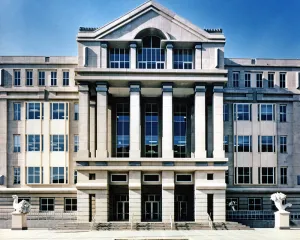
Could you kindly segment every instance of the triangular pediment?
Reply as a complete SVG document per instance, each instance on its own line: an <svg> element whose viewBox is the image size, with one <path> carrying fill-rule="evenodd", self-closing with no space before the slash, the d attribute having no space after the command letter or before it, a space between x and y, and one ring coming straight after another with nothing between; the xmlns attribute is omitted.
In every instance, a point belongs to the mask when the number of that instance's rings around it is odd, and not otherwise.
<svg viewBox="0 0 300 240"><path fill-rule="evenodd" d="M117 40L128 40L135 39L138 33L146 29L158 29L165 34L167 40L182 41L196 41L203 42L219 40L226 40L222 33L212 34L198 27L177 15L161 5L153 1L148 1L140 6L121 17L113 21L102 27L95 29L88 29L82 28L78 35L78 38Z"/></svg>

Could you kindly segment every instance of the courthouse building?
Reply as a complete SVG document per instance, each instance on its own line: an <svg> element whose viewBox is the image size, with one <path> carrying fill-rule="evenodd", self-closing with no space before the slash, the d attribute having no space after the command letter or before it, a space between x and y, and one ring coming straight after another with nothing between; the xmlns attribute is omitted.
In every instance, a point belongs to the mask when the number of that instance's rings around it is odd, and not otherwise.
<svg viewBox="0 0 300 240"><path fill-rule="evenodd" d="M154 221L169 222L171 218L177 221L207 221L208 213L215 222L225 221L227 213L231 210L227 203L234 201L236 210L272 210L271 193L281 191L287 194L289 202L293 203L292 212L300 209L300 99L299 82L300 60L224 58L225 37L221 29L201 29L155 2L148 1L125 15L99 28L81 27L77 35L78 57L64 57L0 56L0 120L0 210L12 209L12 193L31 202L33 210L44 212L77 212L77 218L82 221L106 222L111 221Z"/></svg>

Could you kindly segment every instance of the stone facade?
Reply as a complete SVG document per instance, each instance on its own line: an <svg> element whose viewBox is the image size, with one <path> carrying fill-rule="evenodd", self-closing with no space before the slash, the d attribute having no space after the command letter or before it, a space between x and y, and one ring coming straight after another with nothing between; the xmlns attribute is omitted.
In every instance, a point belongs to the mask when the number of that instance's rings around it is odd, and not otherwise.
<svg viewBox="0 0 300 240"><path fill-rule="evenodd" d="M300 112L299 99L299 82L300 60L224 59L225 38L221 30L203 30L183 19L157 3L149 1L124 16L98 29L81 28L77 36L78 48L78 57L0 57L1 80L0 93L1 120L0 133L1 140L0 149L0 205L1 211L10 211L12 193L24 198L29 198L34 208L43 211L77 211L77 218L81 221L105 222L110 221L187 221L206 222L210 216L216 222L225 221L228 201L236 200L239 210L271 210L270 193L280 190L286 193L296 212L299 208L296 203L300 197L297 193L300 181L298 122Z"/></svg>

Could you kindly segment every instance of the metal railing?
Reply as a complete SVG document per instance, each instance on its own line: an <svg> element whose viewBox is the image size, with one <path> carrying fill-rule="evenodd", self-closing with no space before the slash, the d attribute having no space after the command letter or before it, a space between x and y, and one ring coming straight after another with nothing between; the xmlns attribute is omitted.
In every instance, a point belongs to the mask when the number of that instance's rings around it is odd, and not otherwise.
<svg viewBox="0 0 300 240"><path fill-rule="evenodd" d="M211 230L213 230L213 222L210 216L211 215L207 213L208 219L208 223Z"/></svg>
<svg viewBox="0 0 300 240"><path fill-rule="evenodd" d="M132 213L130 221L131 226L131 230L133 230L134 218L134 213Z"/></svg>
<svg viewBox="0 0 300 240"><path fill-rule="evenodd" d="M275 219L274 214L275 211L267 210L269 211L257 210L239 210L235 211L226 211L226 220L230 221L231 220L273 220ZM300 220L300 212L291 212L290 215L290 219L293 220Z"/></svg>

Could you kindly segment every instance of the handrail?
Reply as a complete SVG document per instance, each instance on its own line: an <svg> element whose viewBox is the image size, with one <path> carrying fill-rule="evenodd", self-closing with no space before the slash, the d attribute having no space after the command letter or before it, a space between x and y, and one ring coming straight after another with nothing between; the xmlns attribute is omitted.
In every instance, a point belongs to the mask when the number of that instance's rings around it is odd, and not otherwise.
<svg viewBox="0 0 300 240"><path fill-rule="evenodd" d="M131 230L133 230L133 225L134 213L131 215Z"/></svg>
<svg viewBox="0 0 300 240"><path fill-rule="evenodd" d="M213 227L213 222L209 214L207 212L209 226L211 229L212 231Z"/></svg>
<svg viewBox="0 0 300 240"><path fill-rule="evenodd" d="M171 230L173 230L173 226L172 215L170 213L170 224Z"/></svg>

